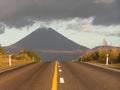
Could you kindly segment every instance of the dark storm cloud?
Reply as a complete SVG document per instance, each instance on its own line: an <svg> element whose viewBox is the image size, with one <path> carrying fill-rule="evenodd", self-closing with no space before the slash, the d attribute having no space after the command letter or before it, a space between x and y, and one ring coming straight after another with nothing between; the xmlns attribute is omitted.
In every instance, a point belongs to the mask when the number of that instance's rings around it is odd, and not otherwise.
<svg viewBox="0 0 120 90"><path fill-rule="evenodd" d="M110 24L115 25L116 25L120 24L120 18L119 20L120 16L120 0L116 0L114 3L109 5L109 8L106 9L106 12L103 12L105 13L101 12L102 13L104 14L100 15L96 15L96 17L93 22L93 24L100 25L112 25ZM101 11L103 11L102 9Z"/></svg>
<svg viewBox="0 0 120 90"><path fill-rule="evenodd" d="M0 25L0 34L4 33L5 27L1 22Z"/></svg>
<svg viewBox="0 0 120 90"><path fill-rule="evenodd" d="M120 6L120 1L118 0L114 1L114 0L77 0L0 0L0 21L5 23L6 25L10 27L14 27L18 28L23 27L27 25L31 25L33 24L35 20L40 20L44 21L45 20L50 20L48 21L55 19L67 19L65 20L75 17L86 18L91 17L95 17L93 24L99 25L99 24L103 25L120 24L120 14L119 10Z"/></svg>

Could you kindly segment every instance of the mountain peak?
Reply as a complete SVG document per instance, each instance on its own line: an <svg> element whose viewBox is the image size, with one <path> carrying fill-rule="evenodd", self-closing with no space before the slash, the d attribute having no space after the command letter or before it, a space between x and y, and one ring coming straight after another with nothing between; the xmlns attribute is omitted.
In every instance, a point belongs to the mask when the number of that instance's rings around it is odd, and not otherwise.
<svg viewBox="0 0 120 90"><path fill-rule="evenodd" d="M21 49L31 50L37 52L43 60L55 60L61 58L62 60L71 59L72 59L81 55L84 51L88 49L89 48L87 48L76 43L68 39L54 30L55 29L49 28L39 28L33 32L29 35L18 42L8 47L6 47L6 51L8 48L10 52L11 50L15 51ZM16 47L18 48L15 48Z"/></svg>

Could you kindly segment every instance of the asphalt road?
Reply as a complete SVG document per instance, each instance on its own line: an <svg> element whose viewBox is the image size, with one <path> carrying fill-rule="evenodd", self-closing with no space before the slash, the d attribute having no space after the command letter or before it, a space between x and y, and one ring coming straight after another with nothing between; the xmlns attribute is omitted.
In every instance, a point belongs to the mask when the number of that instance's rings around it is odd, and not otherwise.
<svg viewBox="0 0 120 90"><path fill-rule="evenodd" d="M58 86L58 90L120 90L120 72L117 72L113 71L98 67L90 65L84 63L80 63L66 62L60 62L60 67L61 65L60 70L61 68L62 72L59 72L59 77L63 77L64 79L64 83L59 84Z"/></svg>
<svg viewBox="0 0 120 90"><path fill-rule="evenodd" d="M0 90L51 90L52 81L54 69L54 63L52 62L39 62L41 63L37 63L33 64L20 68L7 72L5 72L1 74L0 75Z"/></svg>
<svg viewBox="0 0 120 90"><path fill-rule="evenodd" d="M62 62L62 61L58 63L57 84L57 90L120 90L120 72L117 72L94 66L82 63L66 62ZM2 73L0 73L0 90L51 90L52 86L52 82L54 74L54 72L55 62L39 62L41 63L37 63L26 66L13 70Z"/></svg>

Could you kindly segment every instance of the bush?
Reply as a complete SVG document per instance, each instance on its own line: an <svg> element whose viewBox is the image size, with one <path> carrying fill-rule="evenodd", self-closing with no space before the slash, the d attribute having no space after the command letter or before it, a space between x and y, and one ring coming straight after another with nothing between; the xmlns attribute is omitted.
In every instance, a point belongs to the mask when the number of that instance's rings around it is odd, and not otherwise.
<svg viewBox="0 0 120 90"><path fill-rule="evenodd" d="M40 58L35 52L31 51L26 51L27 54L32 60L34 57L34 61L40 61Z"/></svg>
<svg viewBox="0 0 120 90"><path fill-rule="evenodd" d="M33 58L35 62L40 61L40 58L35 52L26 50L20 50L18 54L12 54L12 59L23 60L33 60ZM4 53L4 49L1 47L1 43L0 45L0 56L2 53L2 56L7 57L8 57L8 54L6 53ZM4 54L5 55L3 55L3 54Z"/></svg>
<svg viewBox="0 0 120 90"><path fill-rule="evenodd" d="M92 61L90 60L96 61L101 63L105 63L106 61L107 53L109 56L109 63L120 63L120 50L115 48L110 48L108 49L98 49L94 51L89 52L83 55L82 57L84 61Z"/></svg>
<svg viewBox="0 0 120 90"><path fill-rule="evenodd" d="M0 54L4 55L2 54L4 54L4 50L1 45L0 43Z"/></svg>
<svg viewBox="0 0 120 90"><path fill-rule="evenodd" d="M35 52L31 51L24 50L20 50L18 54L13 54L12 57L13 59L22 60L33 60L33 57L35 62L37 61L40 61L40 58Z"/></svg>
<svg viewBox="0 0 120 90"><path fill-rule="evenodd" d="M35 52L31 51L24 50L20 50L19 55L21 55L21 58L27 58L27 55L32 61L33 59L34 57L34 61L40 61L40 58Z"/></svg>

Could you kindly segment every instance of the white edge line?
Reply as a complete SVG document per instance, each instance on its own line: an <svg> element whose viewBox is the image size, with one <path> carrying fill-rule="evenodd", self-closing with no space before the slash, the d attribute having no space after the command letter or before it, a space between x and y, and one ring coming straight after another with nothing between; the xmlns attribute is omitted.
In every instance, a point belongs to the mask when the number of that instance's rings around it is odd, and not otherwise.
<svg viewBox="0 0 120 90"><path fill-rule="evenodd" d="M87 64L88 64L99 67L110 70L118 72L120 72L120 70L115 69L108 67L104 66L91 63L83 62Z"/></svg>

